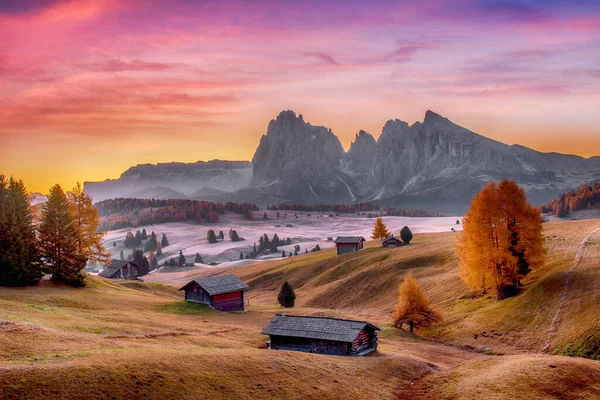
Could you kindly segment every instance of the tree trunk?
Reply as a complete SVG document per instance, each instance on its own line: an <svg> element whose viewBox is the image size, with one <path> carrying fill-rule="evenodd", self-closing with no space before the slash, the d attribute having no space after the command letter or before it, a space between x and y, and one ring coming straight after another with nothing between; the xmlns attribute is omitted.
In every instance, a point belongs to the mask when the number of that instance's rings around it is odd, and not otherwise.
<svg viewBox="0 0 600 400"><path fill-rule="evenodd" d="M409 327L410 327L409 331L412 335L414 332L414 323L411 319L411 321L409 321Z"/></svg>

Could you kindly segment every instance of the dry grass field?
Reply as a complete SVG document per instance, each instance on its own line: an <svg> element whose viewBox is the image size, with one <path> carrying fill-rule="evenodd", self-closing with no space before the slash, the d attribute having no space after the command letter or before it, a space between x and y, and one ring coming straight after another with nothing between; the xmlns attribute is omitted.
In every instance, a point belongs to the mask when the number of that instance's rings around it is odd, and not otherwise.
<svg viewBox="0 0 600 400"><path fill-rule="evenodd" d="M395 249L381 249L372 241L363 252L338 256L331 250L244 266L151 275L144 283L107 280L90 276L86 289L57 288L44 281L39 287L0 290L0 399L175 398L388 398L473 399L540 398L591 399L600 397L600 361L553 354L598 357L600 282L600 232L589 235L600 227L600 220L551 222L545 225L549 258L545 267L529 275L520 296L499 302L489 298L472 298L459 277L453 250L454 233L416 234L411 246ZM366 319L381 327L379 352L364 359L264 350L265 337L259 333L275 313L283 311L276 303L276 294L283 280L289 280L296 290L298 306L289 313ZM247 312L229 314L182 302L177 288L196 276L233 272L251 285ZM445 322L416 338L390 327L389 317L397 298L397 287L406 272L412 272L434 304L444 310ZM572 269L581 243L589 236L578 264Z"/></svg>

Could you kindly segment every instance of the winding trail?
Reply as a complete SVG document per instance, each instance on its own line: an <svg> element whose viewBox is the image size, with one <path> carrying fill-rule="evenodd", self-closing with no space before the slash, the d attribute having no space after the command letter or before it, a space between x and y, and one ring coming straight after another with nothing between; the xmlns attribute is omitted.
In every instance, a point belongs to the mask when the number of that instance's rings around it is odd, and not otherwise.
<svg viewBox="0 0 600 400"><path fill-rule="evenodd" d="M564 310L567 294L573 278L573 273L581 261L584 249L591 237L600 231L600 227L589 233L583 240L579 246L576 253L575 260L571 268L567 272L566 278L564 286L557 309L547 333L548 335L548 339L542 351L546 353L549 351L552 344L556 337L561 318Z"/></svg>

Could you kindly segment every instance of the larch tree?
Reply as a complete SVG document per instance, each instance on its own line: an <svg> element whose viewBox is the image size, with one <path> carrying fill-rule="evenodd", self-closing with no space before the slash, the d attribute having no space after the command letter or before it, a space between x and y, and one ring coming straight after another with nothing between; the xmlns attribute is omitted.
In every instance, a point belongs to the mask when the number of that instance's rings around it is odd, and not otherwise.
<svg viewBox="0 0 600 400"><path fill-rule="evenodd" d="M456 246L456 251L459 258L461 279L474 290L479 290L483 292L494 291L498 299L503 299L517 294L520 281L527 273L543 264L545 257L545 243L540 213L529 205L524 192L515 182L504 180L499 184L490 183L474 198L463 220L463 231L459 237Z"/></svg>
<svg viewBox="0 0 600 400"><path fill-rule="evenodd" d="M78 181L77 184L68 195L72 217L75 222L75 227L78 233L77 250L85 259L106 264L110 261L110 255L103 245L102 240L104 233L98 231L99 221L98 210L93 204L91 196L85 194L80 183Z"/></svg>
<svg viewBox="0 0 600 400"><path fill-rule="evenodd" d="M39 233L40 252L49 272L52 276L51 280L56 283L63 283L73 286L84 286L84 276L81 271L85 267L86 259L78 250L80 238L75 221L72 215L69 201L59 184L51 188L47 201L43 205Z"/></svg>
<svg viewBox="0 0 600 400"><path fill-rule="evenodd" d="M390 233L386 225L381 217L377 218L374 224L371 236L372 239L378 239L382 241L389 236L390 236Z"/></svg>
<svg viewBox="0 0 600 400"><path fill-rule="evenodd" d="M408 323L410 333L414 333L414 327L418 328L427 327L442 320L442 316L439 311L431 307L428 298L422 292L420 287L410 272L405 277L399 288L399 301L393 313L392 320L394 326L401 329L404 323Z"/></svg>
<svg viewBox="0 0 600 400"><path fill-rule="evenodd" d="M29 195L22 181L11 178L6 182L4 175L0 175L0 286L26 286L38 284L43 275L43 267L41 262L33 217L33 212L29 203Z"/></svg>

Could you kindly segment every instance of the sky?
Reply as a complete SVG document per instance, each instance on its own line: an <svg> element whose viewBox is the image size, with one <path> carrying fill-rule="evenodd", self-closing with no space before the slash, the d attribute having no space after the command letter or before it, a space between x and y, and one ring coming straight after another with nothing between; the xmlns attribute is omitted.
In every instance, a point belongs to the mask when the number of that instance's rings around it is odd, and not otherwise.
<svg viewBox="0 0 600 400"><path fill-rule="evenodd" d="M0 173L23 179L30 190L45 193L56 182L69 189L77 182L116 178L130 166L142 163L220 159L250 160L270 120L287 108L302 114L308 123L330 127L347 149L360 128L378 137L386 120L397 118L411 123L422 120L428 108L475 132L509 144L521 144L541 151L577 154L586 157L600 155L600 1L546 0L522 1L311 1L75 0L0 0Z"/></svg>

